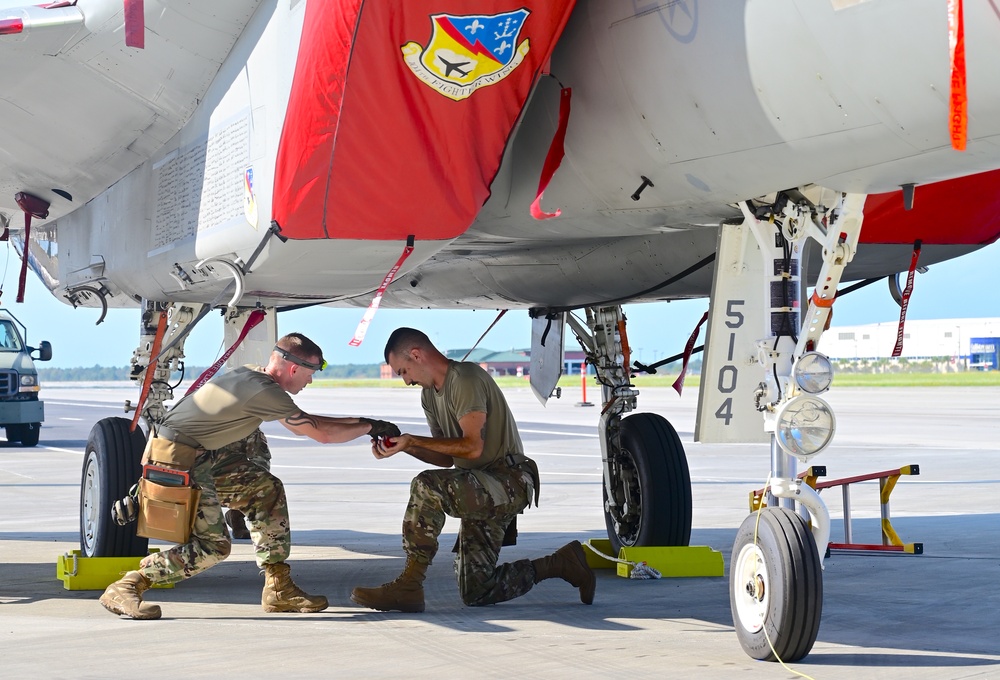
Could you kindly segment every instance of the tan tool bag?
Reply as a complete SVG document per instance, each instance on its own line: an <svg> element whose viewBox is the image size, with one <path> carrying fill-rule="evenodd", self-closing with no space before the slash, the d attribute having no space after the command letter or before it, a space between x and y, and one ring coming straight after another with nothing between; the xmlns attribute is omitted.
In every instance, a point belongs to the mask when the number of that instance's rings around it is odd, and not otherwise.
<svg viewBox="0 0 1000 680"><path fill-rule="evenodd" d="M140 509L138 520L137 535L182 544L189 540L195 517L200 496L200 489L191 487L169 486L162 485L144 478L139 480L139 495Z"/></svg>
<svg viewBox="0 0 1000 680"><path fill-rule="evenodd" d="M183 470L191 470L195 463L198 449L184 444L153 436L147 442L141 462L142 466L152 463Z"/></svg>

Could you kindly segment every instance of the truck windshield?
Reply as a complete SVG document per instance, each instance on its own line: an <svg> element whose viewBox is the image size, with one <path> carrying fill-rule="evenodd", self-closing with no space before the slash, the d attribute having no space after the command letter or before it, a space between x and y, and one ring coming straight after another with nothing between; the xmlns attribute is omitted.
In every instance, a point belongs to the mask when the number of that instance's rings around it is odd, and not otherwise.
<svg viewBox="0 0 1000 680"><path fill-rule="evenodd" d="M13 323L8 320L0 320L0 352L19 352L23 351L23 346L19 335Z"/></svg>

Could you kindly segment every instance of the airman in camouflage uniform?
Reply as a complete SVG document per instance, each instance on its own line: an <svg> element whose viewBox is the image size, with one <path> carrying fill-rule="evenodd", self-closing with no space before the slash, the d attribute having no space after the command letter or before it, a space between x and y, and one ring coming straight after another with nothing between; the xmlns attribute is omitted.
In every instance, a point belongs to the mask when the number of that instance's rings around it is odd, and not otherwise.
<svg viewBox="0 0 1000 680"><path fill-rule="evenodd" d="M422 582L439 546L438 539L448 515L461 519L456 562L459 590L464 604L476 606L498 603L523 595L541 580L558 576L579 589L581 601L591 605L597 582L579 543L574 541L546 557L497 565L504 536L517 515L529 505L533 492L537 504L538 476L536 464L525 456L517 428L501 390L478 364L450 361L433 346L423 332L402 327L391 334L385 349L385 360L406 384L422 386L421 402L433 437L406 434L373 443L373 455L381 460L402 451L422 461L445 469L424 470L413 479L402 528L403 544L407 559L403 572L396 580L375 588L354 587L351 598L358 604L382 611L421 612L425 609Z"/></svg>
<svg viewBox="0 0 1000 680"><path fill-rule="evenodd" d="M192 481L201 491L193 534L201 540L183 545L165 553L166 560L153 559L152 555L144 559L139 571L156 583L174 583L188 578L222 561L230 554L231 544L227 535L221 505L246 513L258 564L285 562L291 549L287 502L281 480L268 472L270 455L268 450L265 459L260 452L260 445L267 452L266 442L263 433L257 430L247 438L201 455L192 471ZM267 468L259 464L261 460L268 462Z"/></svg>
<svg viewBox="0 0 1000 680"><path fill-rule="evenodd" d="M240 453L250 461L266 471L270 471L271 456L265 435L258 430L246 438L218 450L228 453ZM246 516L239 510L231 507L224 514L225 524L229 527L232 539L251 539Z"/></svg>
<svg viewBox="0 0 1000 680"><path fill-rule="evenodd" d="M286 560L290 551L289 515L283 483L258 462L265 455L266 441L258 429L262 422L277 420L295 434L307 436L322 443L345 442L366 434L375 436L399 434L399 429L390 423L362 418L336 418L305 413L290 398L312 382L313 373L325 366L320 347L301 334L294 333L279 339L265 368L241 367L215 378L177 403L168 413L154 435L198 450L191 473L192 483L201 489L193 529L188 543L143 558L138 571L132 571L108 587L99 602L112 613L136 619L160 618L160 607L142 601L142 594L155 584L178 582L213 566L229 555L231 547L220 505L224 504L246 514L255 546L257 562L266 576L261 603L266 612L317 612L329 606L326 597L308 595L292 582Z"/></svg>

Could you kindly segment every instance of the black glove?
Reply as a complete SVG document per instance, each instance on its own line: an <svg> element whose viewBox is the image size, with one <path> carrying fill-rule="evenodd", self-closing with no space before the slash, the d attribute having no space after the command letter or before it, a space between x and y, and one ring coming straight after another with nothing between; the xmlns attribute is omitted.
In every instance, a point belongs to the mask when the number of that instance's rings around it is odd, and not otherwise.
<svg viewBox="0 0 1000 680"><path fill-rule="evenodd" d="M358 420L371 426L369 434L372 438L385 437L394 438L400 436L401 432L399 428L393 423L386 421L361 417Z"/></svg>

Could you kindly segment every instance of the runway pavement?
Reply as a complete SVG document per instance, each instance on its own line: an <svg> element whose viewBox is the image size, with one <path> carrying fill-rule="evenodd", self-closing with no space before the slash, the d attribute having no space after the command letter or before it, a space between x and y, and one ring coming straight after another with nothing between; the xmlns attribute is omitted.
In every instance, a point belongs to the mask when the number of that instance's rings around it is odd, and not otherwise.
<svg viewBox="0 0 1000 680"><path fill-rule="evenodd" d="M891 497L892 524L905 542L923 542L924 555L834 553L825 563L822 625L812 654L788 668L752 660L740 648L729 611L728 568L735 531L747 514L747 493L765 483L769 461L766 446L712 446L692 443L697 390L643 389L639 410L660 412L673 422L686 446L695 498L692 545L709 545L725 556L727 577L635 581L601 570L594 605L581 605L574 589L560 581L545 581L521 599L486 608L464 607L458 596L449 552L458 523L450 520L426 585L427 611L422 614L379 613L358 607L348 600L351 587L390 581L403 565L398 528L417 461L400 456L381 462L371 457L366 437L349 444L321 446L268 424L275 471L288 490L293 529L292 576L305 590L329 596L330 609L311 615L264 614L259 605L261 582L248 541L237 542L228 561L169 590L151 590L146 598L163 606L164 619L147 623L118 619L98 605L99 591L65 591L55 572L56 557L78 547L79 481L87 433L97 419L122 414L122 401L137 396L132 388L46 386L46 417L38 448L0 444L0 674L5 678L98 678L166 674L190 677L497 678L786 678L1000 678L1000 446L996 440L1000 388L834 389L828 396L840 426L834 445L817 459L834 479L918 463L921 475L901 479ZM506 390L528 450L542 468L542 504L520 517L518 546L503 549L502 560L541 556L569 541L604 537L596 408L581 408L572 389L543 409L526 388ZM295 399L315 413L376 416L398 421L405 431L425 432L417 389L308 389ZM879 543L878 483L865 481L852 490L854 541ZM823 492L834 520L832 541L843 541L841 493Z"/></svg>

